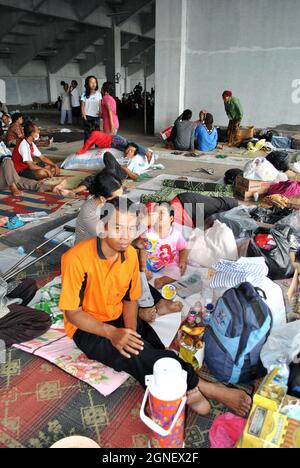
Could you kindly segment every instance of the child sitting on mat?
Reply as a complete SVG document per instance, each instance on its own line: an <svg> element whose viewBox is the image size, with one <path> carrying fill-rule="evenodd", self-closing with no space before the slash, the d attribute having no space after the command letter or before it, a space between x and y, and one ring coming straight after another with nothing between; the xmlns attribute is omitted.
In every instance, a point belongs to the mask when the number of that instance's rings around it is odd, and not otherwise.
<svg viewBox="0 0 300 468"><path fill-rule="evenodd" d="M147 240L147 245L145 250L141 257L141 270L147 272L148 279L152 274L162 273L161 277L156 279L154 284L156 289L160 289L164 286L180 279L186 273L188 256L187 243L182 233L173 226L175 213L170 204L165 203L155 205L154 212L158 215L153 225L144 235Z"/></svg>

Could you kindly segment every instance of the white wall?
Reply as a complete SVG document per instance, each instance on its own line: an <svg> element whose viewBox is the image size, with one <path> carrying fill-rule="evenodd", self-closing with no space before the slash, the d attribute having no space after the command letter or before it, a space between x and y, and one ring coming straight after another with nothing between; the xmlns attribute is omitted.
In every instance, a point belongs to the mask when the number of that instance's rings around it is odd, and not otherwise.
<svg viewBox="0 0 300 468"><path fill-rule="evenodd" d="M225 124L227 119L221 97L222 92L226 89L230 89L241 99L245 112L244 123L261 127L282 124L300 124L300 0L221 0L188 0L187 27L186 70L185 107L190 108L196 113L203 107L214 113L217 124Z"/></svg>
<svg viewBox="0 0 300 468"><path fill-rule="evenodd" d="M16 75L12 75L4 60L0 60L0 79L3 79L6 85L7 105L29 105L35 103L47 103L49 100L49 93L52 102L55 102L62 90L60 85L61 81L71 82L75 78L79 84L80 91L83 90L85 76L81 78L78 64L68 64L55 75L49 75L49 81L46 63L42 61L34 61L28 64ZM100 87L106 79L105 66L96 66L85 75L94 75L98 77Z"/></svg>
<svg viewBox="0 0 300 468"><path fill-rule="evenodd" d="M0 60L0 78L4 80L6 85L7 105L28 105L37 102L48 102L47 91L47 70L44 62L35 61L25 66L18 76L12 76L4 60Z"/></svg>

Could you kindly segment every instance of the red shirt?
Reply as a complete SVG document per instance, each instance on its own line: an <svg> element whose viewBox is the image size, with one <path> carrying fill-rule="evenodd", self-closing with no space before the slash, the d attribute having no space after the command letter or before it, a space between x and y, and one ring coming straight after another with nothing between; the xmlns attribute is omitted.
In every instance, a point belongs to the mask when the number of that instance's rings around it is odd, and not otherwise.
<svg viewBox="0 0 300 468"><path fill-rule="evenodd" d="M23 171L29 168L27 162L32 162L34 157L41 157L42 155L37 147L33 142L30 146L26 139L21 140L13 151L12 159L15 167L16 172L19 174Z"/></svg>
<svg viewBox="0 0 300 468"><path fill-rule="evenodd" d="M111 148L112 146L112 142L113 136L100 131L93 131L90 137L86 142L84 146L77 154L82 155L80 154L84 154L89 150L95 145L98 147L103 148Z"/></svg>

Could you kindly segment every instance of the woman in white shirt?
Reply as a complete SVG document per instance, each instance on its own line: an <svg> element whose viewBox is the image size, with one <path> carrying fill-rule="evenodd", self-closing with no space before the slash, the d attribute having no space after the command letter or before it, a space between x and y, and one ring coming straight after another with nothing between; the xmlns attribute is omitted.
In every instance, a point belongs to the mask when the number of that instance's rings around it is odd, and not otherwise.
<svg viewBox="0 0 300 468"><path fill-rule="evenodd" d="M90 76L86 78L85 87L86 91L81 97L81 111L84 122L84 132L85 142L89 138L91 126L98 126L100 130L100 109L102 98L102 96L99 90L98 79L94 76Z"/></svg>
<svg viewBox="0 0 300 468"><path fill-rule="evenodd" d="M69 126L70 125L72 125L72 114L71 101L70 90L69 86L66 82L64 85L64 90L61 95L62 102L61 113L61 125L65 125L67 118Z"/></svg>

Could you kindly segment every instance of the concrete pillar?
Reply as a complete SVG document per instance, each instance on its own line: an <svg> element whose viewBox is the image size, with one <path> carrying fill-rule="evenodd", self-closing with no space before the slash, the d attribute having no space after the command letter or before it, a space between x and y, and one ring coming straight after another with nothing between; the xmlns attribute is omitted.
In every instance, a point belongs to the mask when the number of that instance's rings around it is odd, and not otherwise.
<svg viewBox="0 0 300 468"><path fill-rule="evenodd" d="M57 89L57 85L56 76L55 74L48 73L47 82L48 102L51 103L55 103L59 94Z"/></svg>
<svg viewBox="0 0 300 468"><path fill-rule="evenodd" d="M125 67L125 87L124 91L127 95L128 94L131 92L130 83L130 77L128 73L128 67Z"/></svg>
<svg viewBox="0 0 300 468"><path fill-rule="evenodd" d="M106 70L107 80L115 84L116 97L121 97L122 93L122 89L121 78L119 84L115 83L117 74L122 75L121 46L121 30L118 26L114 26L111 32L108 31L106 39L107 57L106 66Z"/></svg>
<svg viewBox="0 0 300 468"><path fill-rule="evenodd" d="M2 79L0 79L0 102L5 103L5 105L7 101L6 100L6 84L4 80Z"/></svg>
<svg viewBox="0 0 300 468"><path fill-rule="evenodd" d="M155 129L156 134L174 122L177 117L183 112L185 103L185 79L186 57L187 25L187 0L156 0L156 42L155 75L156 103L155 112Z"/></svg>

